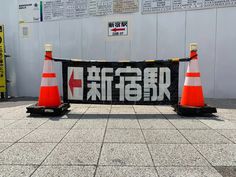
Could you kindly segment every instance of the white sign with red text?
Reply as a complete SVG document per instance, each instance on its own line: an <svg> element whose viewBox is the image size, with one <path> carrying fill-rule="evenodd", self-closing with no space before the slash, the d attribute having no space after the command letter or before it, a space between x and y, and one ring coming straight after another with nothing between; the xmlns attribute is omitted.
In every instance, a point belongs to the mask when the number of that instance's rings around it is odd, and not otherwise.
<svg viewBox="0 0 236 177"><path fill-rule="evenodd" d="M117 36L128 36L128 21L126 20L122 21L109 21L108 24L108 36L110 37L114 36L112 37Z"/></svg>

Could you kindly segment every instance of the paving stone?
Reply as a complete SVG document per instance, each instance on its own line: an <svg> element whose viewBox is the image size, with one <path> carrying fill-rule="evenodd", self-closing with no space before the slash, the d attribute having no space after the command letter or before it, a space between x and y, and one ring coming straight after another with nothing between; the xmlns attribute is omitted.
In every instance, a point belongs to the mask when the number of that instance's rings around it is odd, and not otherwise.
<svg viewBox="0 0 236 177"><path fill-rule="evenodd" d="M95 166L40 166L37 170L32 176L33 177L69 177L92 177L94 173L95 169Z"/></svg>
<svg viewBox="0 0 236 177"><path fill-rule="evenodd" d="M133 114L134 116L135 112L133 108L128 108L130 107L126 108L112 108L111 110L111 114L128 114L132 115Z"/></svg>
<svg viewBox="0 0 236 177"><path fill-rule="evenodd" d="M26 118L28 119L24 119L17 121L6 128L13 129L34 129L38 127L47 121L47 119L38 119Z"/></svg>
<svg viewBox="0 0 236 177"><path fill-rule="evenodd" d="M156 115L161 113L155 108L156 107L149 105L151 106L139 105L134 105L134 109L137 115L138 114L151 114Z"/></svg>
<svg viewBox="0 0 236 177"><path fill-rule="evenodd" d="M157 143L158 144L177 144L175 143L181 144L185 144L189 142L176 130L143 130L144 135L146 139L147 143L153 144Z"/></svg>
<svg viewBox="0 0 236 177"><path fill-rule="evenodd" d="M100 108L111 109L112 105L100 104L92 104L91 103L90 108Z"/></svg>
<svg viewBox="0 0 236 177"><path fill-rule="evenodd" d="M151 144L149 145L150 151L154 160L155 166L208 166L209 164L197 151L192 145L186 144L159 144Z"/></svg>
<svg viewBox="0 0 236 177"><path fill-rule="evenodd" d="M17 121L18 120L1 120L0 118L0 129L5 128L11 124Z"/></svg>
<svg viewBox="0 0 236 177"><path fill-rule="evenodd" d="M17 141L26 135L33 130L31 129L1 129L0 132L0 142L15 142Z"/></svg>
<svg viewBox="0 0 236 177"><path fill-rule="evenodd" d="M91 104L71 104L70 107L71 105L71 110L75 109L86 108L92 107L91 106Z"/></svg>
<svg viewBox="0 0 236 177"><path fill-rule="evenodd" d="M236 130L218 130L218 132L226 137L235 143L236 143Z"/></svg>
<svg viewBox="0 0 236 177"><path fill-rule="evenodd" d="M236 112L234 112L220 113L218 112L216 115L224 120L230 120L235 121L236 119Z"/></svg>
<svg viewBox="0 0 236 177"><path fill-rule="evenodd" d="M170 106L155 106L160 113L165 114L175 114L177 113L173 111L175 110Z"/></svg>
<svg viewBox="0 0 236 177"><path fill-rule="evenodd" d="M236 166L236 144L208 144L202 145L198 144L200 145L194 145L203 156L214 166Z"/></svg>
<svg viewBox="0 0 236 177"><path fill-rule="evenodd" d="M101 143L60 143L48 157L43 164L44 165L80 165L96 165L98 158L101 146Z"/></svg>
<svg viewBox="0 0 236 177"><path fill-rule="evenodd" d="M65 117L67 119L77 119L77 120L81 118L85 113L88 108L86 107L81 107L77 108L79 107L74 107L73 105L72 103L71 106L73 106L73 107L71 107L69 112L65 115L62 117Z"/></svg>
<svg viewBox="0 0 236 177"><path fill-rule="evenodd" d="M85 105L79 104L81 105L75 104L71 104L69 115L71 113L73 113L83 114L88 110L89 106L90 105Z"/></svg>
<svg viewBox="0 0 236 177"><path fill-rule="evenodd" d="M83 119L79 120L73 128L73 130L76 129L104 129L106 128L107 120L108 119L103 118L105 119Z"/></svg>
<svg viewBox="0 0 236 177"><path fill-rule="evenodd" d="M136 113L136 118L140 120L152 120L152 121L161 119L162 120L168 120L161 114L148 113L150 112L146 113L148 112L144 113L140 114L142 113Z"/></svg>
<svg viewBox="0 0 236 177"><path fill-rule="evenodd" d="M109 116L110 121L112 119L123 119L121 120L126 119L136 119L137 117L137 115L135 114L127 114L129 113L125 114L112 114L112 112Z"/></svg>
<svg viewBox="0 0 236 177"><path fill-rule="evenodd" d="M159 177L223 177L212 167L157 167L157 172L158 170Z"/></svg>
<svg viewBox="0 0 236 177"><path fill-rule="evenodd" d="M109 144L111 143L105 143L103 146L101 156L100 158L99 165L112 165L117 166L115 165L122 166L130 165L141 166L153 166L153 165L150 154L149 154L147 146L144 144L119 144L115 143Z"/></svg>
<svg viewBox="0 0 236 177"><path fill-rule="evenodd" d="M202 120L200 121L207 125L213 129L236 129L236 123L233 122L228 120Z"/></svg>
<svg viewBox="0 0 236 177"><path fill-rule="evenodd" d="M143 136L141 130L137 129L107 129L104 142L120 142L139 143L145 143L144 137Z"/></svg>
<svg viewBox="0 0 236 177"><path fill-rule="evenodd" d="M27 166L13 165L15 166L9 165L0 165L0 176L3 177L25 177L30 176L31 172L32 174L33 172L36 168L36 166Z"/></svg>
<svg viewBox="0 0 236 177"><path fill-rule="evenodd" d="M109 114L89 114L88 113L84 114L81 118L81 120L91 120L89 119L94 120L107 120L109 116Z"/></svg>
<svg viewBox="0 0 236 177"><path fill-rule="evenodd" d="M0 153L12 144L13 143L0 143Z"/></svg>
<svg viewBox="0 0 236 177"><path fill-rule="evenodd" d="M142 129L177 129L166 119L139 119L139 123L140 123Z"/></svg>
<svg viewBox="0 0 236 177"><path fill-rule="evenodd" d="M133 105L125 105L119 104L121 105L111 105L112 107L111 106L112 110L114 108L128 108L133 109Z"/></svg>
<svg viewBox="0 0 236 177"><path fill-rule="evenodd" d="M110 108L102 107L93 108L89 107L91 108L87 109L86 114L109 114L110 110Z"/></svg>
<svg viewBox="0 0 236 177"><path fill-rule="evenodd" d="M215 131L213 130L180 130L186 138L193 144L227 144L231 143L230 141Z"/></svg>
<svg viewBox="0 0 236 177"><path fill-rule="evenodd" d="M63 142L102 142L104 137L105 129L73 129L75 130L71 130L62 141Z"/></svg>
<svg viewBox="0 0 236 177"><path fill-rule="evenodd" d="M115 166L103 167L99 166L97 170L97 172L95 177L158 177L158 176L154 168L155 167L121 167Z"/></svg>
<svg viewBox="0 0 236 177"><path fill-rule="evenodd" d="M17 143L15 144L0 154L0 164L16 164L29 165L40 164L43 160L49 153L54 147L57 144L51 143Z"/></svg>
<svg viewBox="0 0 236 177"><path fill-rule="evenodd" d="M209 129L209 127L208 127L201 122L201 121L194 119L187 119L189 120L183 119L169 119L170 122L178 129Z"/></svg>
<svg viewBox="0 0 236 177"><path fill-rule="evenodd" d="M215 169L224 177L235 177L236 175L236 167L235 166L233 167L226 167L216 166Z"/></svg>
<svg viewBox="0 0 236 177"><path fill-rule="evenodd" d="M140 127L138 122L137 119L109 119L108 123L108 127L106 128L124 128L128 129L129 128L134 129L132 128L137 129L137 128L139 129Z"/></svg>
<svg viewBox="0 0 236 177"><path fill-rule="evenodd" d="M9 106L5 107L1 107L0 105L0 119L11 112L16 111L20 108L18 106L8 107Z"/></svg>
<svg viewBox="0 0 236 177"><path fill-rule="evenodd" d="M40 142L45 143L52 142L50 143L58 142L65 136L68 131L69 130L61 129L37 129L35 130L26 136L22 139L21 138L20 142Z"/></svg>
<svg viewBox="0 0 236 177"><path fill-rule="evenodd" d="M71 120L59 119L52 119L50 120L38 128L41 129L71 129L76 122L78 120L69 119Z"/></svg>
<svg viewBox="0 0 236 177"><path fill-rule="evenodd" d="M26 106L20 106L16 107L12 107L9 109L7 110L9 111L3 111L3 113L1 115L1 119L17 120L19 120L27 117L26 110ZM2 107L1 110L3 109Z"/></svg>

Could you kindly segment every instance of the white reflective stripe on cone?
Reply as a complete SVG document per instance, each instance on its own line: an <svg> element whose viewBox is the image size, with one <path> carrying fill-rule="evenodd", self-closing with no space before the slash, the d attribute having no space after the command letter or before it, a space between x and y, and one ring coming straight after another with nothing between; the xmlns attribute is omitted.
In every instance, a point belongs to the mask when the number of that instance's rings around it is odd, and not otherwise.
<svg viewBox="0 0 236 177"><path fill-rule="evenodd" d="M184 86L201 86L201 81L200 77L186 77L185 80Z"/></svg>
<svg viewBox="0 0 236 177"><path fill-rule="evenodd" d="M199 67L198 60L194 59L195 60L191 60L188 65L187 73L193 72L196 73L194 72L199 72Z"/></svg>
<svg viewBox="0 0 236 177"><path fill-rule="evenodd" d="M52 60L45 60L44 62L43 73L52 73L53 69L53 65Z"/></svg>
<svg viewBox="0 0 236 177"><path fill-rule="evenodd" d="M45 78L43 77L41 82L41 86L57 86L57 82L56 78Z"/></svg>

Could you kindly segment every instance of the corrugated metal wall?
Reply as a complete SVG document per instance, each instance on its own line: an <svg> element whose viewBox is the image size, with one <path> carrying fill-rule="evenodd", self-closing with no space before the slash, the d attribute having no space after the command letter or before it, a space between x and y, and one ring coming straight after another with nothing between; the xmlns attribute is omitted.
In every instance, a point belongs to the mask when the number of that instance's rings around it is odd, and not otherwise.
<svg viewBox="0 0 236 177"><path fill-rule="evenodd" d="M40 83L43 61L43 45L46 43L52 43L54 47L54 56L87 59L105 59L108 61L113 61L127 59L134 60L157 59L163 59L173 57L184 57L189 55L189 43L196 42L199 44L199 50L200 66L205 96L211 98L236 98L236 73L235 69L236 65L236 57L235 55L236 47L235 43L236 39L236 7L225 8L201 10L182 12L176 12L160 14L143 15L139 12L134 14L126 14L121 16L129 19L129 30L131 34L129 38L117 40L111 40L107 38L107 20L113 18L117 18L117 15L105 17L96 17L63 21L58 21L38 23L26 24L30 28L29 38L23 38L21 34L21 25L19 25L19 38L17 46L19 49L15 55L16 66L16 88L18 96L37 96ZM186 66L183 63L180 68L180 88L182 88ZM59 76L59 84L62 85L61 80L61 71L60 64L56 64L56 70Z"/></svg>

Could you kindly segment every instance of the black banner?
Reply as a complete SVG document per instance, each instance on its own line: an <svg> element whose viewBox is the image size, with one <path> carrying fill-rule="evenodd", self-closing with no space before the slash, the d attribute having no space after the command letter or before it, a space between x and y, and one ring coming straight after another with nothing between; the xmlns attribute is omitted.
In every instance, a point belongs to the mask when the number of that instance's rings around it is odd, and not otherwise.
<svg viewBox="0 0 236 177"><path fill-rule="evenodd" d="M139 62L103 62L69 61L63 61L62 69L63 67L63 86L64 102L77 103L121 104L139 104L144 105L148 104L153 105L164 105L177 104L178 100L178 89L179 67L179 62L161 61Z"/></svg>

